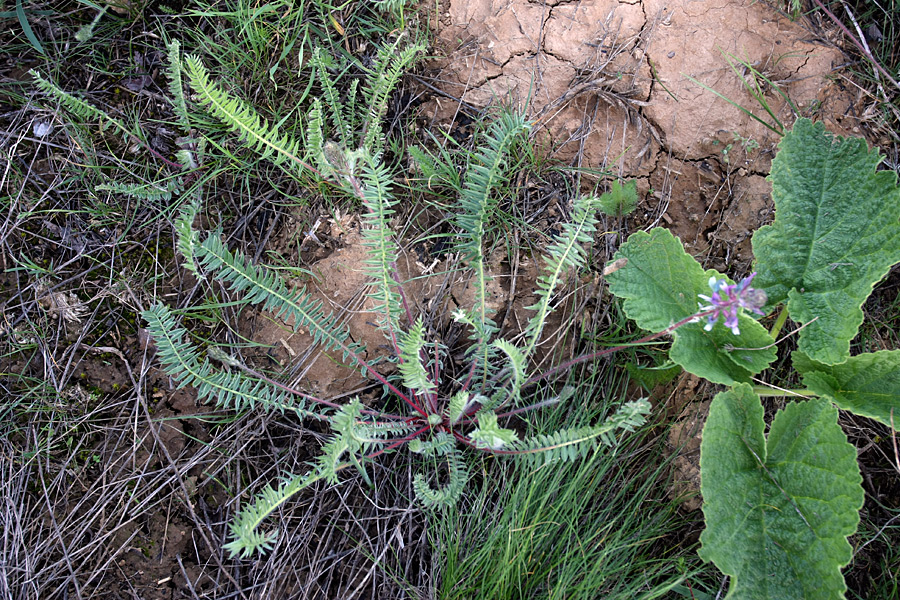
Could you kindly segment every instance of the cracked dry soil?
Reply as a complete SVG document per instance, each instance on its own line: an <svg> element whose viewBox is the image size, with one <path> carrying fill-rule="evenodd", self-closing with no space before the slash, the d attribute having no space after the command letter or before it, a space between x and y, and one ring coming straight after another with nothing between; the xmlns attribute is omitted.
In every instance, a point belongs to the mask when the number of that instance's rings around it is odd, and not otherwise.
<svg viewBox="0 0 900 600"><path fill-rule="evenodd" d="M754 81L754 74L736 62L742 60L779 87L805 115L821 118L837 133L849 134L843 116L853 100L830 79L843 58L839 50L758 0L545 0L452 0L438 4L436 55L425 76L441 92L422 109L431 125L448 127L462 111L479 111L507 103L522 108L537 122L538 138L552 158L581 167L609 172L615 178L636 179L643 201L635 225L665 224L685 242L688 251L718 270L744 271L752 260L749 235L771 215L772 205L766 180L779 136L724 98L771 120L740 80ZM772 113L788 126L793 121L790 108L776 89L757 78Z"/></svg>

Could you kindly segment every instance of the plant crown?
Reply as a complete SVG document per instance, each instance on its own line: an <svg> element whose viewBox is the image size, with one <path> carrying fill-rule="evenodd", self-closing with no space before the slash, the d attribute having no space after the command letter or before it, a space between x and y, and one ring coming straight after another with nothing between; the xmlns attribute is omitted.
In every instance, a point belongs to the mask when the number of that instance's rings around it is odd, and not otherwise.
<svg viewBox="0 0 900 600"><path fill-rule="evenodd" d="M571 219L548 248L532 311L519 343L502 338L489 306L485 235L496 208L498 190L509 178L509 158L530 130L522 115L507 110L496 120L468 160L460 186L457 213L453 221L475 292L473 306L457 310L452 318L470 330L466 377L461 382L444 375L449 353L407 297L397 267L399 249L390 224L398 202L393 192L393 174L383 159L385 139L380 126L393 88L424 47L400 39L381 49L361 88L355 81L346 95L337 94L329 60L319 51L310 58L323 94L312 103L306 119L306 139L301 141L261 117L253 108L223 88L195 56L182 59L177 41L169 45L169 74L173 111L187 134L193 129L193 112L202 107L254 150L293 177L317 180L357 200L362 208L368 294L396 368L393 375L383 376L376 364L363 358L365 349L352 341L346 326L304 289L291 290L278 274L230 248L218 231L200 232L193 225L202 207L199 194L185 202L176 221L177 247L187 269L200 279L217 280L248 303L310 334L320 351L336 351L344 361L383 386L385 411L368 409L356 398L343 405L302 392L252 368L222 346L197 344L171 308L159 302L142 313L164 369L181 386L193 386L199 397L236 410L258 407L326 422L332 431L318 458L301 475L286 474L277 484L266 487L233 519L228 551L244 557L273 547L277 531L263 531L262 523L291 497L318 481L337 482L339 472L351 466L369 481L367 462L406 446L442 472L416 474L412 483L418 499L427 507L451 506L465 490L468 475L462 448L544 464L575 459L615 443L615 432L630 431L643 424L650 407L645 399L628 402L598 424L525 437L507 425L511 416L558 403L559 399L530 402L527 388L545 377L531 366L548 317L560 304L556 294L571 272L584 269L597 221L598 198L581 196L571 201ZM181 193L192 174L202 168L204 141L186 138L178 167L187 173L152 186L110 183L108 189L117 193L171 197ZM39 87L71 110L128 134L125 126L36 74ZM182 87L187 83L194 94L189 100ZM420 150L409 154L423 158L427 153ZM449 174L452 166L437 167Z"/></svg>

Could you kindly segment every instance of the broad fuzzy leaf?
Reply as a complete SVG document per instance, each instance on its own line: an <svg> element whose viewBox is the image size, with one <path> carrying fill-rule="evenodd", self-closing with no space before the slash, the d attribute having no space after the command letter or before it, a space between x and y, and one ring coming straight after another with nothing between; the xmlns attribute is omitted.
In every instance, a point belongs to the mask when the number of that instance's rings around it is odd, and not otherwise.
<svg viewBox="0 0 900 600"><path fill-rule="evenodd" d="M624 299L624 311L641 327L656 333L698 312L698 294L710 294L709 277L725 277L714 270L703 270L700 264L685 252L681 243L668 230L656 228L648 232L636 232L616 253L615 258L628 258L626 266L608 275L610 292ZM702 323L689 323L673 331L674 342L670 351L670 358L689 372L714 382L729 385L739 382L750 382L750 376L764 370L776 357L773 340L761 325L749 316L742 314L739 318L740 335L736 336L727 328L718 323L711 331L705 331Z"/></svg>
<svg viewBox="0 0 900 600"><path fill-rule="evenodd" d="M853 553L846 538L855 532L864 496L855 450L837 424L837 409L825 399L790 404L776 415L766 441L762 404L749 385L741 384L729 391L718 394L713 400L701 443L701 470L706 528L701 537L700 556L732 577L728 599L735 600L840 600L846 588L839 569L849 562Z"/></svg>
<svg viewBox="0 0 900 600"><path fill-rule="evenodd" d="M821 124L801 118L779 144L780 150L773 162L771 176L776 212L775 222L758 230L751 239L759 271L755 284L767 292L771 305L787 300L787 308L792 320L810 324L800 332L798 348L814 360L829 364L841 363L849 357L849 342L856 335L863 318L861 306L875 285L900 258L900 192L895 171L875 171L882 159L876 150L868 150L864 139L832 137Z"/></svg>
<svg viewBox="0 0 900 600"><path fill-rule="evenodd" d="M794 368L803 375L803 384L818 395L827 397L842 409L875 419L889 426L892 409L895 425L900 423L900 350L894 351L881 351L852 357L842 364L830 366L814 361L799 351L792 354Z"/></svg>

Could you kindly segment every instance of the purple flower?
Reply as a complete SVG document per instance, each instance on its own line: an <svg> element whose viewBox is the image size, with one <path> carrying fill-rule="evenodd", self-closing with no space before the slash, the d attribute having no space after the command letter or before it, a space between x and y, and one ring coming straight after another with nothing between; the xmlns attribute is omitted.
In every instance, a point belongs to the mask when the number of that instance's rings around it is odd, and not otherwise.
<svg viewBox="0 0 900 600"><path fill-rule="evenodd" d="M709 332L721 316L725 317L724 325L730 329L734 335L739 335L738 316L741 308L750 310L760 315L764 314L761 308L767 302L767 297L764 291L750 287L750 283L755 276L755 272L735 284L728 284L726 280L710 277L709 284L712 291L712 296L700 295L698 296L708 302L706 306L700 305L700 312L714 311L709 314L704 329Z"/></svg>

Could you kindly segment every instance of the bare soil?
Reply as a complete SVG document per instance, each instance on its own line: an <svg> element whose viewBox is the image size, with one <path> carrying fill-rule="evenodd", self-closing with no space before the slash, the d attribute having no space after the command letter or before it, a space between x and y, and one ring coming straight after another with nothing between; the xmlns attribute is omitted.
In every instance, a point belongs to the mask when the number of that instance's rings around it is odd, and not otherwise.
<svg viewBox="0 0 900 600"><path fill-rule="evenodd" d="M643 202L633 224L637 227L659 224L669 227L699 259L709 258L709 266L732 272L745 270L752 259L748 236L773 214L766 177L779 136L740 109L740 105L774 125L774 121L745 87L742 79L759 86L769 110L787 127L794 120L790 108L778 92L736 61L746 62L780 88L803 114L824 120L831 130L846 135L856 126L852 114L857 98L836 83L834 73L845 60L841 52L815 33L757 0L719 0L675 3L658 0L617 1L453 0L441 3L436 26L438 55L424 76L443 92L425 105L422 113L431 127L449 127L460 114L508 104L521 108L538 121L537 136L554 160L610 174L613 179L636 179Z"/></svg>

